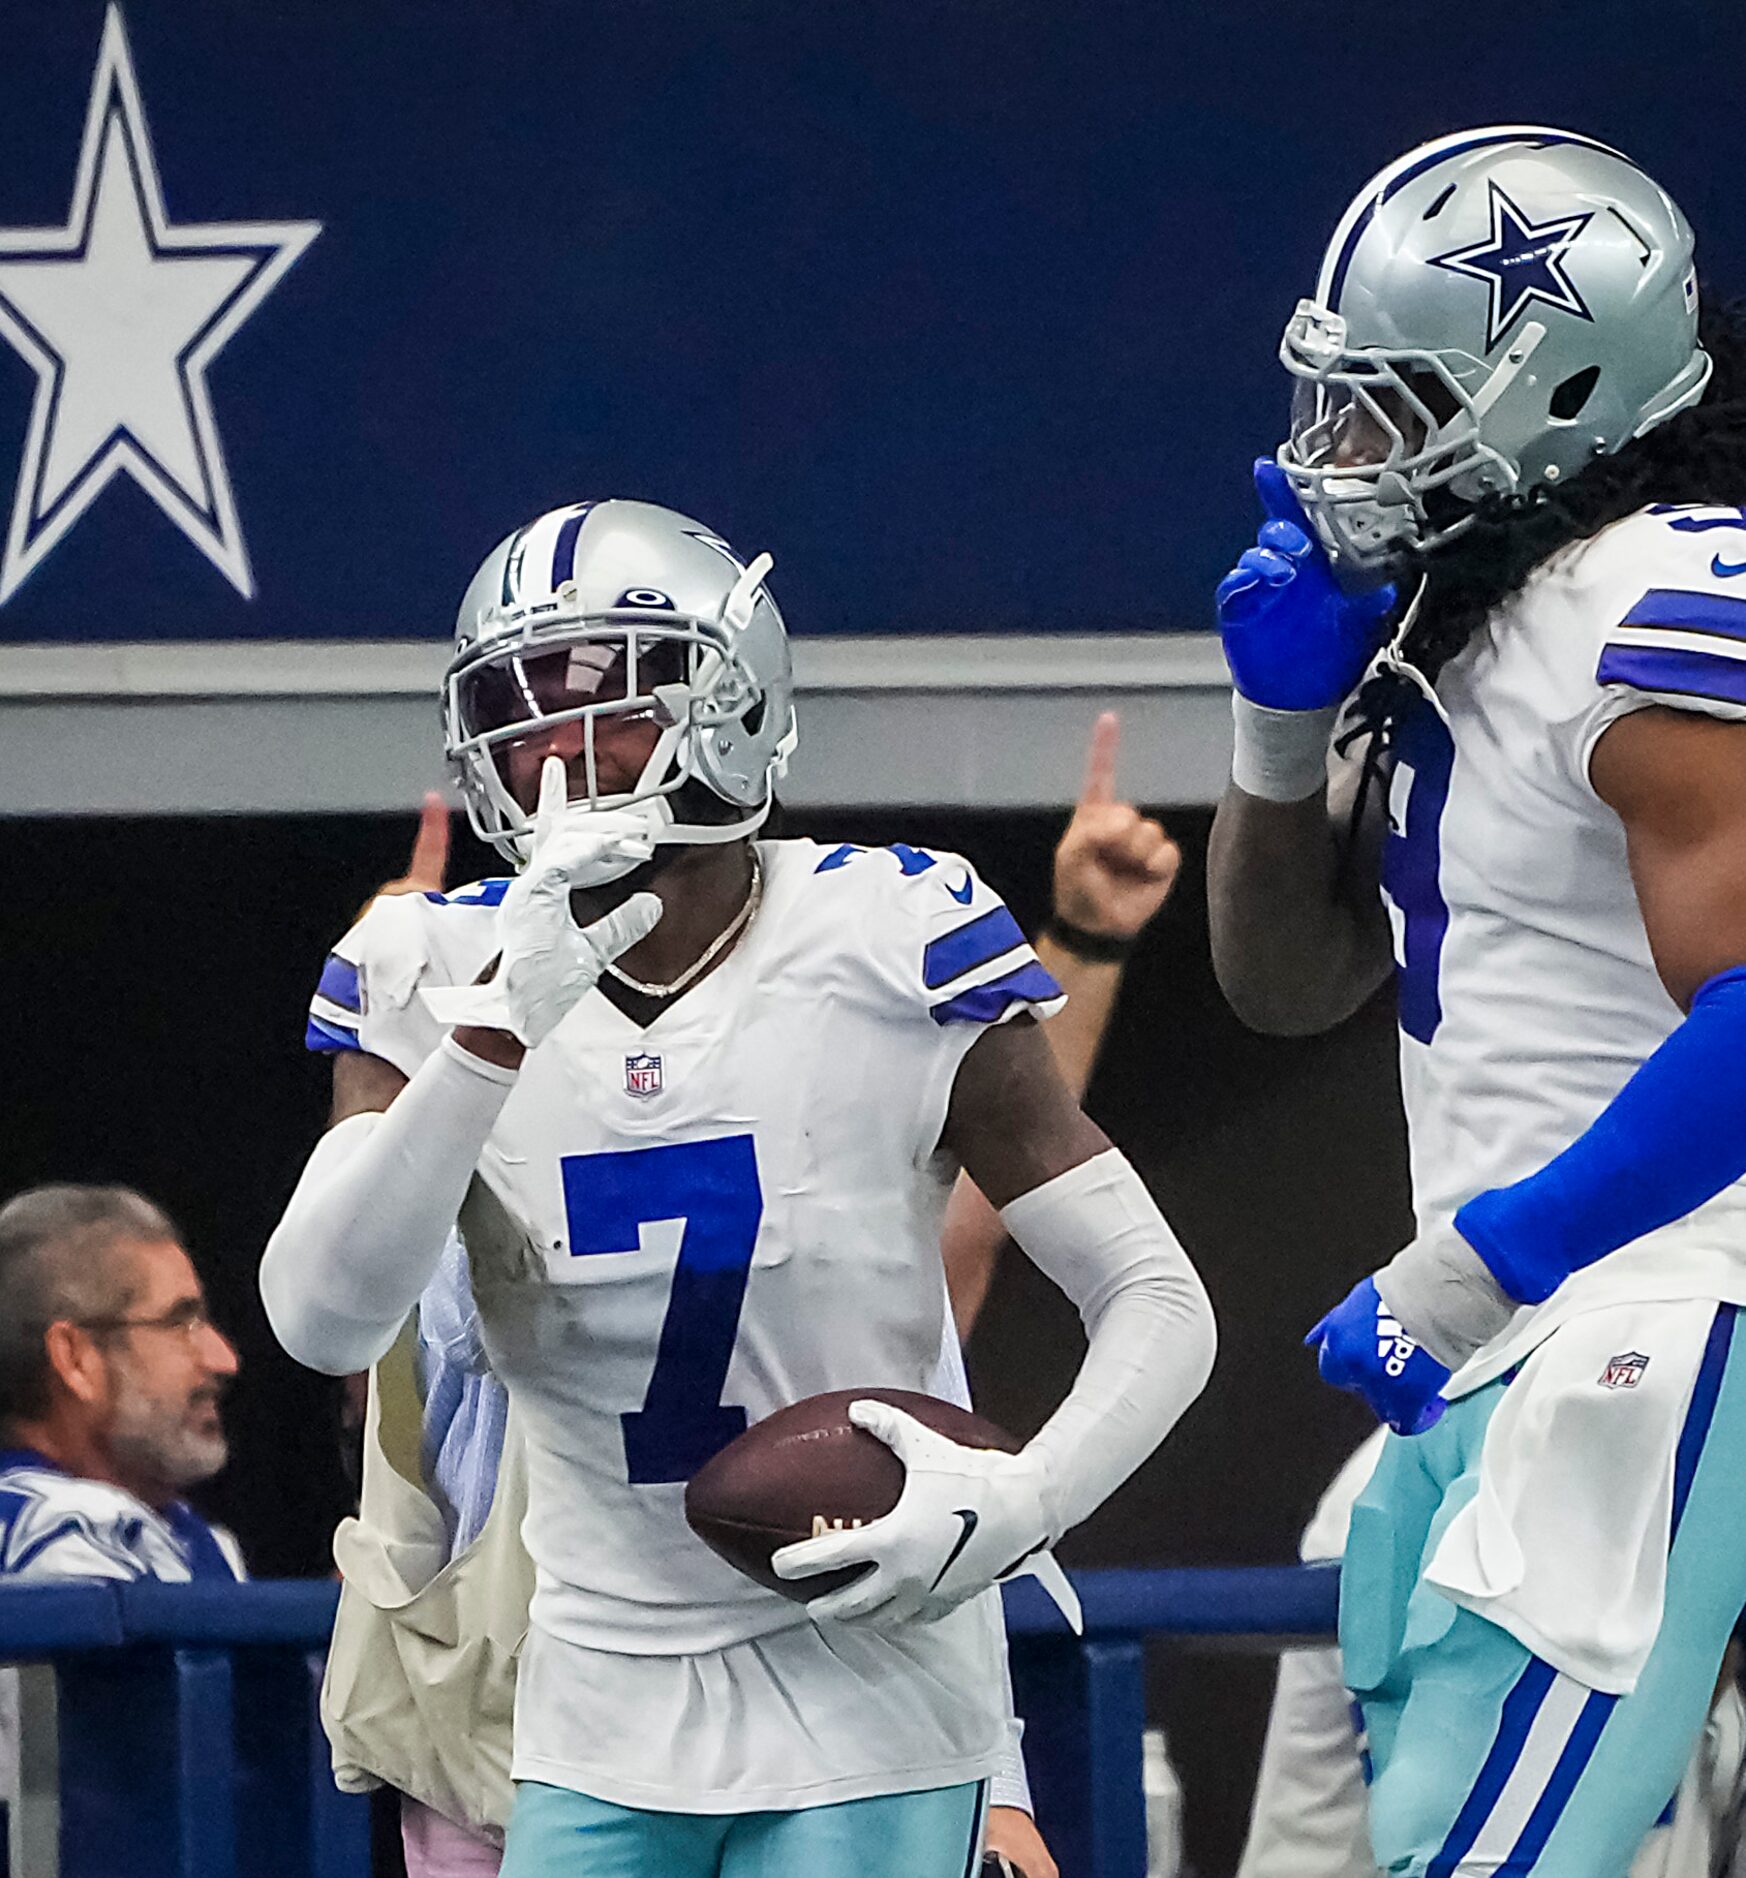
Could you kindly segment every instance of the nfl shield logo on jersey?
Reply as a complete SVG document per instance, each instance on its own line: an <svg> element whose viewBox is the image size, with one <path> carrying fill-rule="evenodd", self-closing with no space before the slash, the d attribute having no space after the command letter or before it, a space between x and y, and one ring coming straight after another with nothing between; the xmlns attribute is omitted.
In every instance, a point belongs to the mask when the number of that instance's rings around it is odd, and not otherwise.
<svg viewBox="0 0 1746 1878"><path fill-rule="evenodd" d="M1649 1360L1648 1356L1635 1352L1625 1352L1610 1358L1599 1381L1602 1386L1610 1389L1635 1388Z"/></svg>
<svg viewBox="0 0 1746 1878"><path fill-rule="evenodd" d="M625 1060L625 1089L631 1096L644 1097L658 1095L662 1090L662 1059L658 1054L628 1055Z"/></svg>

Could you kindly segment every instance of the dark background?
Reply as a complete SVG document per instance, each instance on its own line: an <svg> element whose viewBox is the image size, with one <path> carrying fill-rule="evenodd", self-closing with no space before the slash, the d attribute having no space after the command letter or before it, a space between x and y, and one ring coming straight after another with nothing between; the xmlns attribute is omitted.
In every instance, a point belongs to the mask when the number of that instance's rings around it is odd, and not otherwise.
<svg viewBox="0 0 1746 1878"><path fill-rule="evenodd" d="M348 1504L337 1435L337 1385L299 1370L274 1347L254 1290L259 1253L324 1118L328 1064L300 1049L304 1010L324 953L374 887L403 868L411 821L388 816L0 823L7 861L5 1066L0 1194L41 1179L120 1179L160 1199L182 1223L245 1365L229 1411L235 1456L208 1503L236 1528L257 1574L314 1574L329 1570L328 1535ZM1203 881L1206 811L1169 814L1187 858L1177 891L1135 956L1088 1106L1139 1166L1204 1273L1221 1321L1221 1357L1210 1387L1163 1450L1062 1548L1073 1564L1230 1563L1286 1559L1321 1487L1368 1425L1359 1405L1320 1386L1298 1340L1323 1309L1409 1233L1391 1012L1386 997L1325 1039L1280 1042L1247 1035L1221 1002L1207 960ZM1191 1855L1210 1873L1231 1869L1247 1805L1272 1671L1266 1660L1161 1653L1153 1693L1187 1787ZM1082 1346L1071 1306L1019 1256L1008 1254L970 1351L978 1406L1019 1433L1032 1432L1070 1383ZM1044 911L1057 816L843 813L788 817L789 831L870 842L905 839L968 853L1033 931ZM467 842L453 877L496 870Z"/></svg>
<svg viewBox="0 0 1746 1878"><path fill-rule="evenodd" d="M1700 232L1700 268L1746 288L1746 146L1740 9L1711 0L1349 1L1333 10L1250 0L1184 6L1145 0L350 0L138 0L124 10L171 221L319 220L324 231L211 367L212 398L260 591L241 599L128 481L110 488L0 613L0 639L442 635L470 570L509 529L556 503L614 494L651 497L695 513L750 553L769 547L790 625L803 633L1200 627L1211 587L1252 528L1248 462L1280 438L1288 400L1277 338L1345 204L1372 172L1421 139L1500 120L1566 125L1627 149L1673 192ZM99 0L7 0L0 64L0 227L63 225L104 10ZM0 480L18 460L35 382L28 367L0 344Z"/></svg>

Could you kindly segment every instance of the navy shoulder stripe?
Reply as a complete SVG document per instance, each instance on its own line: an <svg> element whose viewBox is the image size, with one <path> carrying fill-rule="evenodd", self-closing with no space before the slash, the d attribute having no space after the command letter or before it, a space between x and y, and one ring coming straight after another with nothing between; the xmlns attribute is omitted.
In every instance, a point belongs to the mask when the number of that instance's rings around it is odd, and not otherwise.
<svg viewBox="0 0 1746 1878"><path fill-rule="evenodd" d="M1655 588L1644 593L1620 623L1622 627L1644 627L1700 633L1738 641L1746 640L1746 598L1694 590Z"/></svg>
<svg viewBox="0 0 1746 1878"><path fill-rule="evenodd" d="M1026 942L1010 911L1003 905L984 913L927 944L923 958L923 980L929 990L940 988L978 966L985 965Z"/></svg>
<svg viewBox="0 0 1746 1878"><path fill-rule="evenodd" d="M1699 650L1610 643L1604 647L1595 673L1598 683L1623 685L1645 691L1746 705L1746 660Z"/></svg>
<svg viewBox="0 0 1746 1878"><path fill-rule="evenodd" d="M510 883L510 877L483 880L470 887L451 893L427 891L422 896L429 901L444 905L495 907L501 903Z"/></svg>
<svg viewBox="0 0 1746 1878"><path fill-rule="evenodd" d="M994 1023L1016 1004L1054 1000L1064 995L1057 981L1040 963L1032 960L1010 973L980 986L974 987L929 1008L933 1021L942 1026L953 1022Z"/></svg>
<svg viewBox="0 0 1746 1878"><path fill-rule="evenodd" d="M361 1051L362 1047L357 1029L341 1026L311 1014L308 1018L304 1042L306 1049L319 1053L334 1053L344 1051Z"/></svg>
<svg viewBox="0 0 1746 1878"><path fill-rule="evenodd" d="M356 1013L361 1012L362 1004L358 967L336 954L330 954L324 965L317 989L317 995L344 1010Z"/></svg>

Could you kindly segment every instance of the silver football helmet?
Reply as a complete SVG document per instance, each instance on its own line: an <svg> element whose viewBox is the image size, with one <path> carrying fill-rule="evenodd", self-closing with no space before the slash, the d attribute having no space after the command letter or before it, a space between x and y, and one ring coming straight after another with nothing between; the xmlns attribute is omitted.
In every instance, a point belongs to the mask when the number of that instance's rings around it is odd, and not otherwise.
<svg viewBox="0 0 1746 1878"><path fill-rule="evenodd" d="M1600 143L1551 129L1510 125L1457 134L1411 151L1377 175L1350 206L1325 254L1314 298L1301 300L1282 338L1281 359L1298 380L1290 436L1276 455L1341 574L1376 579L1409 550L1459 534L1483 495L1555 485L1698 400L1712 368L1698 341L1692 230L1671 198L1623 156Z"/></svg>
<svg viewBox="0 0 1746 1878"><path fill-rule="evenodd" d="M666 508L633 500L606 500L553 510L512 534L487 557L463 597L456 628L456 652L443 684L446 753L459 771L473 829L515 863L524 862L533 819L510 780L518 749L536 756L521 766L531 776L555 732L572 725L572 806L582 812L646 806L656 843L701 843L738 839L763 823L796 740L790 653L782 618L764 583L773 561L766 553L747 563L705 526ZM616 735L635 725L651 746L635 782L602 775L596 752L610 718ZM721 816L685 820L681 791L689 781L702 784L725 808Z"/></svg>

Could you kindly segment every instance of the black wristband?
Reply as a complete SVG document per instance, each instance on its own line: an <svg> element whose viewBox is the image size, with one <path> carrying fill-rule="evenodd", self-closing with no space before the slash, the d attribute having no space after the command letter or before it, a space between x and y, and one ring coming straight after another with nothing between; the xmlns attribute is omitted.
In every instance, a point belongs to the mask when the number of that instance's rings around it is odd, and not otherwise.
<svg viewBox="0 0 1746 1878"><path fill-rule="evenodd" d="M1048 920L1043 934L1070 955L1084 963L1097 964L1120 964L1125 962L1133 950L1137 940L1093 933L1055 915Z"/></svg>

